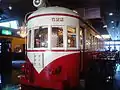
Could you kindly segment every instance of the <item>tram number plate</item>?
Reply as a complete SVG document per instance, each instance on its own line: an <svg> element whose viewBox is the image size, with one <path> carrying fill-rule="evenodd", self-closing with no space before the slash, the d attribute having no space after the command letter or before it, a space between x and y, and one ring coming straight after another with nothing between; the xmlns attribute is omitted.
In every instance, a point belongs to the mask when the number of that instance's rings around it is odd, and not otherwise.
<svg viewBox="0 0 120 90"><path fill-rule="evenodd" d="M52 21L55 22L63 22L65 20L62 18L52 18Z"/></svg>

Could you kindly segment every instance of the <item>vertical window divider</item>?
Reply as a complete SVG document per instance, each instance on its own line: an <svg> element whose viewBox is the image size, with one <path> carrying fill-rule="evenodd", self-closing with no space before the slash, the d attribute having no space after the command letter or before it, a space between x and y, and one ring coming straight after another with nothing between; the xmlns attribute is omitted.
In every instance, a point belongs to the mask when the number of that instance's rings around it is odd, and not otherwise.
<svg viewBox="0 0 120 90"><path fill-rule="evenodd" d="M31 43L32 47L31 45L32 51L34 48L34 41L35 43L34 36L34 31L36 30L31 30L31 34L32 32L31 37Z"/></svg>
<svg viewBox="0 0 120 90"><path fill-rule="evenodd" d="M51 50L52 46L51 45L52 42L51 41L52 29L50 24L48 27L48 50Z"/></svg>
<svg viewBox="0 0 120 90"><path fill-rule="evenodd" d="M28 42L29 38L28 40L29 36L29 30L26 32L28 32L27 39L27 49L29 49L29 44L28 46L29 43Z"/></svg>
<svg viewBox="0 0 120 90"><path fill-rule="evenodd" d="M63 49L64 48L64 26L63 26L62 25L60 26L60 25L54 25L54 26L51 26L51 47L52 49ZM54 35L53 34L55 28L58 28L56 29L57 32L56 33L55 35L57 35L58 38L56 38L56 36L53 38ZM62 35L59 35L60 34L60 31L62 31ZM59 34L58 34L58 31L59 31ZM53 40L54 38L55 40ZM61 30L59 31L59 30ZM62 38L62 39L61 38ZM62 41L61 40L62 40ZM52 42L53 41L53 42ZM55 42L55 43L54 43Z"/></svg>
<svg viewBox="0 0 120 90"><path fill-rule="evenodd" d="M27 33L28 31L28 34L26 38L25 43L27 43L27 48L25 49L31 49L32 47L32 30L30 29L28 29ZM26 40L27 40L27 41L26 42Z"/></svg>
<svg viewBox="0 0 120 90"><path fill-rule="evenodd" d="M63 41L64 49L67 50L67 37L68 35L67 30L67 26L64 26L63 29Z"/></svg>
<svg viewBox="0 0 120 90"><path fill-rule="evenodd" d="M76 41L77 49L80 49L80 35L79 26L79 24L77 28L76 26Z"/></svg>

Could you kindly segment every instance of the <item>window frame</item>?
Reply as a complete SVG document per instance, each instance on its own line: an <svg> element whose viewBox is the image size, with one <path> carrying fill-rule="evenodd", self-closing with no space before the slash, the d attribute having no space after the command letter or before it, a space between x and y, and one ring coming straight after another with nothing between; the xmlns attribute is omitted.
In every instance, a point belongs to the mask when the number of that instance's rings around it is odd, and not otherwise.
<svg viewBox="0 0 120 90"><path fill-rule="evenodd" d="M71 25L66 25L66 30L67 42L66 41L67 45L67 50L73 50L81 48L80 47L78 43L80 43L79 40L80 36L79 38L80 35L78 34L80 34L78 29L80 28L76 26L71 26L73 25L69 26ZM71 35L76 35L76 47L68 47L68 27L75 28L76 32L73 34Z"/></svg>
<svg viewBox="0 0 120 90"><path fill-rule="evenodd" d="M28 32L28 35L27 35L27 49L32 49L32 30L31 29L28 29L27 33ZM31 36L30 36L30 31L31 31ZM29 43L29 40L31 40L31 42ZM29 44L30 44L30 47L29 47ZM29 39L29 38L31 38Z"/></svg>
<svg viewBox="0 0 120 90"><path fill-rule="evenodd" d="M80 44L79 38L80 40L79 30L79 26L74 26L70 25L72 26L68 25L41 25L39 26L38 26L28 30L29 32L31 29L31 48L28 48L28 38L29 34L27 37L27 49L28 49L31 50L29 49L36 50L75 50L80 49L79 42ZM35 43L34 37L35 29L39 29L39 27L44 27L48 28L48 44L47 48L43 47L35 48L34 45L34 41ZM52 47L52 40L51 42L52 34L52 27L61 27L63 30L63 47ZM68 38L68 34L67 29L68 26L76 29L76 35L75 33L76 37L76 47L68 47L68 40L67 42Z"/></svg>
<svg viewBox="0 0 120 90"><path fill-rule="evenodd" d="M63 25L51 25L51 36L50 34L52 40L52 27L61 27L63 30L63 47L52 47L52 41L50 39L51 44L50 47L51 45L51 50L61 50L65 49L65 35L64 37L65 31L65 26Z"/></svg>
<svg viewBox="0 0 120 90"><path fill-rule="evenodd" d="M48 25L43 25L33 28L33 32L32 33L33 33L32 37L33 37L32 49L33 48L33 50L48 50L48 47L49 47L49 43L48 43L48 46L47 47L34 47L35 39L34 39L35 37L34 37L35 29L39 29L39 27L46 27L49 34L49 28ZM49 35L48 35L48 38L49 38ZM49 40L49 39L48 40ZM48 41L49 42L49 41Z"/></svg>

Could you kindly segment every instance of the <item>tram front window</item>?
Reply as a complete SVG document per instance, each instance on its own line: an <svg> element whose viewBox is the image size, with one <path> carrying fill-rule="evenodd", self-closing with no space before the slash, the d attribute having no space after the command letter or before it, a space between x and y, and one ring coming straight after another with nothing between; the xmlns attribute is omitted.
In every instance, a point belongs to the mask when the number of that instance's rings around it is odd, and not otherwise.
<svg viewBox="0 0 120 90"><path fill-rule="evenodd" d="M47 48L48 46L48 28L44 27L40 27L39 29L35 29L34 32L34 48Z"/></svg>
<svg viewBox="0 0 120 90"><path fill-rule="evenodd" d="M63 28L58 26L59 27L52 27L52 38L51 43L52 41L52 47L63 47Z"/></svg>
<svg viewBox="0 0 120 90"><path fill-rule="evenodd" d="M67 43L68 47L76 47L76 29L72 27L68 26L67 29L68 37L67 35L68 41L67 39L68 45Z"/></svg>

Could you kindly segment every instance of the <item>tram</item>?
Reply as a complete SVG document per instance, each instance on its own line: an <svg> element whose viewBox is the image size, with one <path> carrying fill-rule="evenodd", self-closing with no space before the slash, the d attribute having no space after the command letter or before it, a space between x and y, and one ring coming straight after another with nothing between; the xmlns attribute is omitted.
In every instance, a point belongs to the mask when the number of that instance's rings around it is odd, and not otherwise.
<svg viewBox="0 0 120 90"><path fill-rule="evenodd" d="M36 88L48 88L56 90L65 90L79 86L79 79L81 67L81 63L83 64L82 60L83 58L82 52L84 51L85 47L90 50L93 43L91 44L89 43L93 42L87 39L94 36L94 42L94 46L96 43L96 49L100 48L98 41L102 41L98 39L95 35L99 34L85 22L78 14L67 8L61 7L41 7L30 15L27 20L27 31L28 33L27 38L26 63L22 65L21 69L23 73L19 76L18 76L21 87L22 90L32 90ZM85 40L88 44L86 45ZM89 28L89 30L86 29ZM88 38L86 38L85 37L89 37Z"/></svg>

